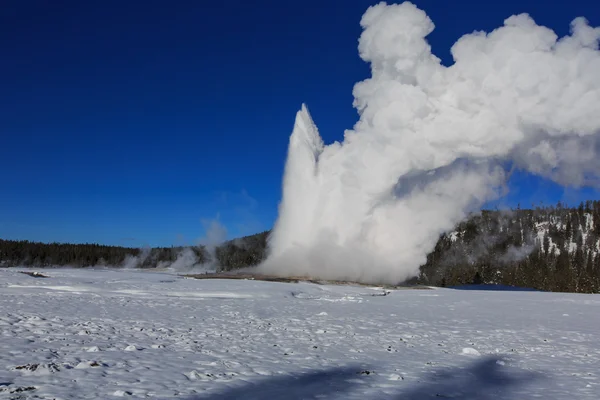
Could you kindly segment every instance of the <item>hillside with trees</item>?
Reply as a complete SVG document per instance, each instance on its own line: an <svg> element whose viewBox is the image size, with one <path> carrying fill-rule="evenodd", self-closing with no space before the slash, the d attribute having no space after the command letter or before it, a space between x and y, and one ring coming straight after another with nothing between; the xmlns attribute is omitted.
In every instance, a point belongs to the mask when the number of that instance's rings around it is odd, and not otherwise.
<svg viewBox="0 0 600 400"><path fill-rule="evenodd" d="M428 255L426 263L421 266L419 276L410 282L438 286L457 286L469 284L489 284L525 287L543 290L588 293L600 293L600 201L588 201L572 208L561 205L511 210L485 210L472 216L457 226L455 230L441 236L434 250ZM0 267L23 266L46 267L57 266L87 267L92 266L131 266L139 268L154 268L172 265L184 254L193 258L197 264L210 263L222 271L229 271L258 264L265 258L269 231L229 241L210 251L203 247L181 247L140 249L92 244L47 244L24 241L0 240Z"/></svg>
<svg viewBox="0 0 600 400"><path fill-rule="evenodd" d="M600 292L600 201L589 201L576 208L563 207L560 203L556 206L506 211L484 211L462 223L452 232L441 236L433 252L428 255L426 264L422 266L418 282L438 286L453 286L465 284L499 284L553 291L596 293Z"/></svg>

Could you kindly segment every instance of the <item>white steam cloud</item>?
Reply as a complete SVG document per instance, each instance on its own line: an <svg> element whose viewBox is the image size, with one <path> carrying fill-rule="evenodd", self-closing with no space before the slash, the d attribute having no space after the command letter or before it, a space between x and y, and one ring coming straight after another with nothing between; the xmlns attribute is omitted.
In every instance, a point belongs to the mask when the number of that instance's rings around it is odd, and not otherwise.
<svg viewBox="0 0 600 400"><path fill-rule="evenodd" d="M325 146L305 106L298 113L290 141L278 221L271 236L269 257L259 268L265 272L283 275L307 275L328 279L397 283L415 275L441 233L450 230L470 212L500 194L506 179L505 166L510 165L551 179L563 185L597 185L600 168L600 53L598 49L600 29L591 27L583 17L572 21L570 35L559 39L552 30L538 25L526 14L512 16L504 21L504 25L490 33L478 32L463 36L452 47L453 65L445 68L433 54L425 38L435 26L425 13L409 2L398 5L379 4L368 9L361 19L363 30L358 47L361 58L371 64L372 77L356 84L353 91L360 118L352 130L346 131L344 141Z"/></svg>
<svg viewBox="0 0 600 400"><path fill-rule="evenodd" d="M205 230L205 236L199 240L204 249L208 257L208 261L205 266L210 267L216 271L218 262L216 252L217 247L225 242L227 238L227 228L220 222L218 214L215 219L205 220L201 220Z"/></svg>
<svg viewBox="0 0 600 400"><path fill-rule="evenodd" d="M189 247L184 248L179 252L175 261L166 267L178 272L217 272L218 262L216 256L216 250L218 246L225 242L227 235L227 229L220 221L218 216L213 219L204 219L201 221L205 231L205 236L199 239L199 251L201 250L206 259L200 261L195 251Z"/></svg>
<svg viewBox="0 0 600 400"><path fill-rule="evenodd" d="M122 267L128 269L138 268L141 267L151 254L151 248L148 246L144 246L140 251L139 256L127 255L125 259L122 264Z"/></svg>

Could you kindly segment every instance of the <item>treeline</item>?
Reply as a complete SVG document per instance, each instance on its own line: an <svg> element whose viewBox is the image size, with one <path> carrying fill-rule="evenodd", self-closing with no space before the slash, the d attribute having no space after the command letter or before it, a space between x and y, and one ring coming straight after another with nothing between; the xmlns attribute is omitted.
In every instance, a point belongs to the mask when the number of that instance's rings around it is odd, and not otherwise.
<svg viewBox="0 0 600 400"><path fill-rule="evenodd" d="M600 201L588 201L573 209L562 205L505 211L485 211L460 224L455 231L441 236L433 252L428 255L426 264L422 266L417 282L437 286L454 286L468 284L498 284L532 288L550 291L593 293L600 293Z"/></svg>
<svg viewBox="0 0 600 400"><path fill-rule="evenodd" d="M266 251L266 243L268 232L258 234L229 241L213 250L209 250L202 246L194 247L172 247L150 248L143 249L93 244L85 244L43 243L26 241L0 240L0 267L13 267L17 266L34 267L50 267L61 266L80 267L105 266L147 268L168 267L174 263L184 255L189 255L192 251L192 257L187 262L194 264L214 263L221 270L229 270L256 265L263 259Z"/></svg>
<svg viewBox="0 0 600 400"><path fill-rule="evenodd" d="M260 233L227 242L216 248L215 255L219 270L224 271L228 271L253 266L259 264L265 257L267 249L267 243L269 231L265 231Z"/></svg>
<svg viewBox="0 0 600 400"><path fill-rule="evenodd" d="M542 290L589 293L600 293L600 201L589 201L572 208L561 205L504 211L486 210L472 216L457 226L454 231L441 236L434 250L427 256L427 261L420 269L420 275L411 282L437 286L455 286L469 284L498 284L533 288ZM132 265L136 267L149 268L168 266L176 262L183 252L191 249L195 258L194 262L199 264L210 262L220 270L227 271L256 265L265 258L269 231L227 242L211 251L201 247L185 248L181 247L140 249L90 244L48 244L19 241L0 240L0 266L67 266L82 267L102 265L113 266Z"/></svg>
<svg viewBox="0 0 600 400"><path fill-rule="evenodd" d="M123 266L130 257L143 258L144 262L140 266L148 268L155 267L161 262L174 262L182 248L177 247L144 249L100 245L96 244L87 244L43 243L26 241L0 240L0 266L8 267L21 266L40 267L63 266L81 267L100 266ZM144 255L144 251L149 253Z"/></svg>

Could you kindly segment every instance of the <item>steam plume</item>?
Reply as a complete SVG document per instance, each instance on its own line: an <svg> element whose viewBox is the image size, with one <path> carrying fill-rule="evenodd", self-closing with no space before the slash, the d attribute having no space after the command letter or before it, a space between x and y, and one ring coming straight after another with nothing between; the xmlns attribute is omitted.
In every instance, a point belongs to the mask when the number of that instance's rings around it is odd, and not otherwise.
<svg viewBox="0 0 600 400"><path fill-rule="evenodd" d="M584 18L576 18L571 25L571 34L559 39L552 30L538 25L526 14L512 16L505 20L503 26L490 33L478 32L463 36L452 47L453 65L445 68L433 54L425 38L435 26L425 13L409 2L398 5L379 4L368 9L361 19L363 30L358 47L361 58L371 64L372 77L354 85L353 95L360 118L352 130L345 131L344 141L325 146L305 106L298 112L290 140L278 220L270 239L270 256L260 267L263 271L283 275L309 275L322 278L396 283L415 275L442 232L450 230L471 211L501 194L509 165L550 179L563 185L597 185L600 168L600 75L599 28L590 27Z"/></svg>
<svg viewBox="0 0 600 400"><path fill-rule="evenodd" d="M122 264L122 267L128 269L137 268L141 267L151 254L151 248L148 246L144 246L140 251L139 256L135 256L129 255L127 256Z"/></svg>
<svg viewBox="0 0 600 400"><path fill-rule="evenodd" d="M202 220L202 223L206 232L204 237L200 239L200 245L204 246L204 250L208 260L204 266L215 270L216 272L218 262L216 253L217 247L225 242L227 237L227 228L219 221L219 214L216 218L208 220Z"/></svg>
<svg viewBox="0 0 600 400"><path fill-rule="evenodd" d="M190 247L185 247L179 252L175 261L169 265L170 269L180 272L216 272L218 265L216 254L216 248L226 240L227 232L227 228L220 222L218 214L215 219L204 219L201 221L205 231L205 236L199 239L199 247L197 247L198 253L204 253L201 261L196 251Z"/></svg>

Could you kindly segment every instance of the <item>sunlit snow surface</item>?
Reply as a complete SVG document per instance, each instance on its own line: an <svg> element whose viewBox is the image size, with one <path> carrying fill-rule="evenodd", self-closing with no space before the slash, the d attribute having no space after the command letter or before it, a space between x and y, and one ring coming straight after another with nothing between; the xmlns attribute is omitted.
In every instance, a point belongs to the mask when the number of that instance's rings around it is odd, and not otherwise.
<svg viewBox="0 0 600 400"><path fill-rule="evenodd" d="M42 270L49 278L34 278L9 268L0 270L0 398L29 399L108 399L120 396L131 398L194 399L274 399L278 398L397 399L596 399L600 398L600 296L507 291L399 290L382 297L384 290L376 288L231 280L192 280L165 273L105 270Z"/></svg>

